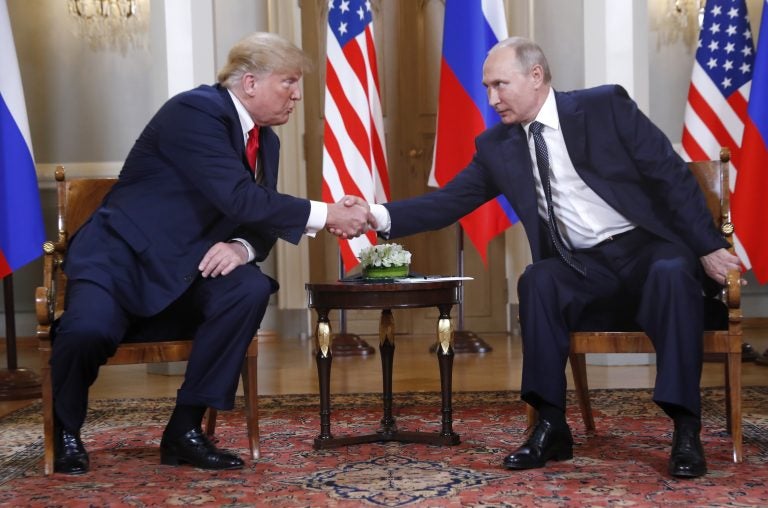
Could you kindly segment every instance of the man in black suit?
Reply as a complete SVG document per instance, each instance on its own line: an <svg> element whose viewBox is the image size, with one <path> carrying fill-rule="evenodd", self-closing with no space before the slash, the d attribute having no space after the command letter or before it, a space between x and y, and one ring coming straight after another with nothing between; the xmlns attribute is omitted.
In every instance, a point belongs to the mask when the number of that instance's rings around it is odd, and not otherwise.
<svg viewBox="0 0 768 508"><path fill-rule="evenodd" d="M66 309L55 329L51 362L55 419L55 471L79 475L89 470L88 456L79 435L86 416L89 386L95 381L99 369L122 340L193 337L194 343L175 408L161 439L160 452L162 464L188 463L204 469L230 469L243 467L243 461L234 454L217 449L200 430L205 408L232 409L244 354L264 316L270 295L279 289L277 282L260 271L258 263L266 258L278 237L296 244L303 235L331 226L345 236L357 236L366 230L371 219L366 204L357 199L328 205L276 192L280 141L269 126L285 124L301 94L299 79L310 64L302 50L273 34L256 33L235 44L214 86L202 86L170 98L151 119L130 152L116 184L87 223L72 237L64 270L68 277Z"/></svg>
<svg viewBox="0 0 768 508"><path fill-rule="evenodd" d="M716 229L696 181L661 131L641 112L622 87L615 85L563 93L552 90L549 66L539 45L517 36L501 42L489 52L482 73L489 100L502 120L476 138L476 153L469 165L442 189L411 199L371 207L383 235L394 238L447 226L500 193L508 199L526 230L533 258L518 282L523 350L522 398L538 410L538 424L523 445L504 458L504 466L510 469L542 468L548 460L571 459L573 439L565 418L566 367L569 351L569 332L577 328L586 308L596 303L621 299L636 305L635 321L652 337L657 354L658 372L653 399L673 420L675 429L668 471L676 477L697 477L706 473L706 463L699 436L701 427L700 381L702 361L703 306L702 290L705 274L722 284L728 270L739 268L738 258L727 251L728 244Z"/></svg>

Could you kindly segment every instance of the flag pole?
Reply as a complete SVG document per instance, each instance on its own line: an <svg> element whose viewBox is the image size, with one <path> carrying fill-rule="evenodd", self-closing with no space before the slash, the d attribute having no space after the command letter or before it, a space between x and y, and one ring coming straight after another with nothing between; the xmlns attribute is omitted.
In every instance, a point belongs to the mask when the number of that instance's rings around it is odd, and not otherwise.
<svg viewBox="0 0 768 508"><path fill-rule="evenodd" d="M331 347L332 354L336 356L366 356L374 353L375 349L371 346L363 339L359 335L353 334L347 332L347 326L346 311L343 309L339 309L339 332L333 336ZM341 251L339 251L339 262L338 269L340 281L344 276L344 266Z"/></svg>
<svg viewBox="0 0 768 508"><path fill-rule="evenodd" d="M460 286L460 302L458 306L458 324L457 328L454 332L454 351L457 353L483 353L492 351L492 347L486 343L483 339L473 332L465 329L464 322L464 285ZM464 277L464 232L460 223L456 223L457 241L457 272L459 277Z"/></svg>
<svg viewBox="0 0 768 508"><path fill-rule="evenodd" d="M3 280L4 306L5 318L7 369L0 369L0 400L7 401L41 398L41 385L39 377L32 371L22 368L18 368L17 359L14 300L13 293L13 283L12 274L8 274Z"/></svg>

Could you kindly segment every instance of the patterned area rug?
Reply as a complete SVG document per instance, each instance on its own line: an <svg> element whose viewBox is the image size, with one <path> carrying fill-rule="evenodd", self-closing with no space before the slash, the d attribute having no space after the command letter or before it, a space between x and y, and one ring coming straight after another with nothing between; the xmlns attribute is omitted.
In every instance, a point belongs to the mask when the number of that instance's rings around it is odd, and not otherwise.
<svg viewBox="0 0 768 508"><path fill-rule="evenodd" d="M92 472L81 477L43 476L40 405L19 410L0 420L0 506L146 506L169 505L230 506L394 507L411 506L647 506L670 505L719 506L768 506L768 387L744 389L745 463L731 463L731 442L725 431L722 390L708 388L704 393L705 428L702 435L710 471L706 477L686 481L676 480L665 474L671 436L670 423L650 400L649 390L592 390L597 434L587 435L571 393L568 414L576 442L574 459L531 471L508 471L499 466L503 457L522 442L526 423L524 406L515 392L458 393L454 395L454 430L461 435L461 444L451 447L397 443L375 443L316 451L311 446L320 429L317 395L260 398L261 459L236 472L218 472L159 465L159 439L174 402L170 399L144 399L94 401L82 436L91 455ZM331 432L336 436L375 431L381 416L379 394L334 395ZM439 431L439 395L432 393L395 394L395 414L400 430ZM248 455L242 407L221 415L217 426L218 446Z"/></svg>

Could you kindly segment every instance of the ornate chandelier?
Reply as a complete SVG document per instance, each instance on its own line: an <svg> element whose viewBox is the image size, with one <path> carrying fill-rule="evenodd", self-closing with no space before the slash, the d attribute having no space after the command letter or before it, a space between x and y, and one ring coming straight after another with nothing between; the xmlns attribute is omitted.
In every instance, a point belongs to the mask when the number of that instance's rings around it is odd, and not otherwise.
<svg viewBox="0 0 768 508"><path fill-rule="evenodd" d="M76 23L76 32L78 36L87 41L90 47L97 50L110 49L119 49L124 54L129 47L146 47L148 26L147 19L147 13L149 6L147 0L68 0L69 13Z"/></svg>
<svg viewBox="0 0 768 508"><path fill-rule="evenodd" d="M705 0L667 0L662 12L656 15L654 27L660 34L659 43L670 44L682 40L689 49L694 48L698 37L698 33L703 20L705 5Z"/></svg>

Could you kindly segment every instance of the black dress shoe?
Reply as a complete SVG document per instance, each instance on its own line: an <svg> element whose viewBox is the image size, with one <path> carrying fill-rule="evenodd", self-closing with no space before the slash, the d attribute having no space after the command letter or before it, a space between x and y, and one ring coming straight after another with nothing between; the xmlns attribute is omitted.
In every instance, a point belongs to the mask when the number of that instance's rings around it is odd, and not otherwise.
<svg viewBox="0 0 768 508"><path fill-rule="evenodd" d="M161 455L161 463L165 465L178 465L182 463L187 463L199 468L222 470L241 469L244 465L243 460L234 454L218 449L199 428L194 428L182 436L174 439L169 438L164 434L162 438L160 447Z"/></svg>
<svg viewBox="0 0 768 508"><path fill-rule="evenodd" d="M699 427L691 425L682 425L675 429L669 463L668 467L670 475L681 478L694 478L702 476L707 473L707 467L705 458L699 435Z"/></svg>
<svg viewBox="0 0 768 508"><path fill-rule="evenodd" d="M89 466L89 458L80 437L79 433L72 433L62 428L54 426L54 472L72 475L80 475L88 472Z"/></svg>
<svg viewBox="0 0 768 508"><path fill-rule="evenodd" d="M555 427L547 420L539 419L531 434L524 444L504 459L503 464L506 468L519 470L543 467L548 460L570 460L573 456L573 439L569 427L565 425L561 427Z"/></svg>

